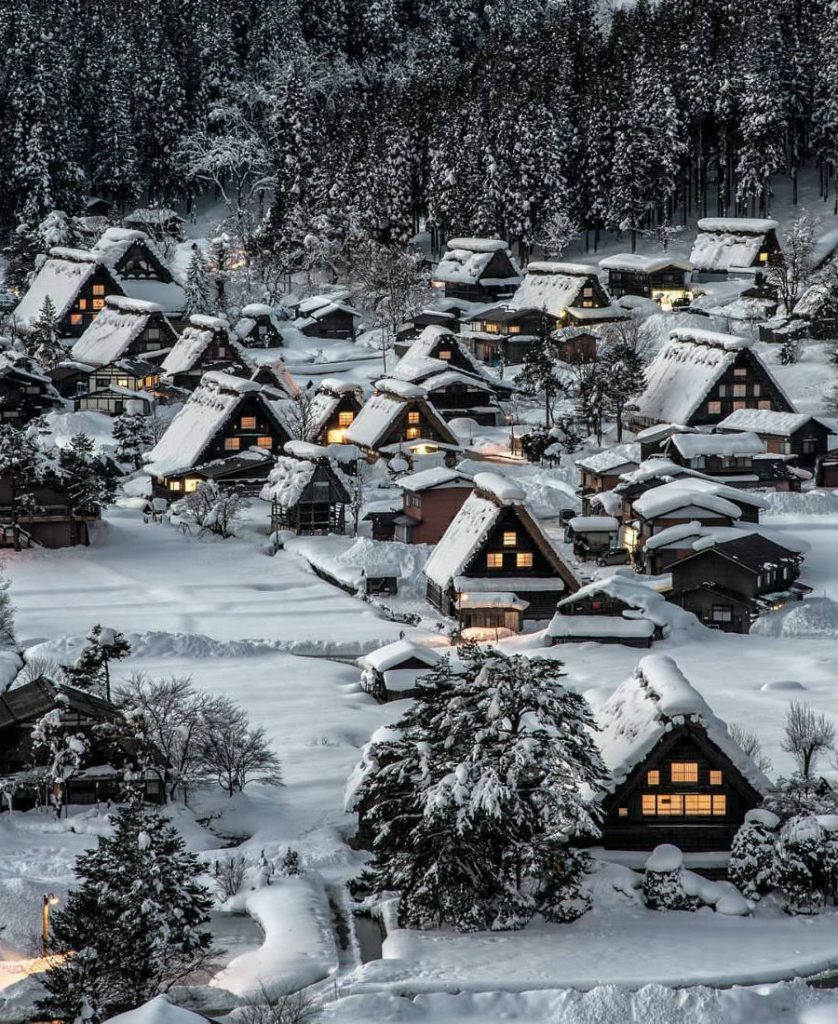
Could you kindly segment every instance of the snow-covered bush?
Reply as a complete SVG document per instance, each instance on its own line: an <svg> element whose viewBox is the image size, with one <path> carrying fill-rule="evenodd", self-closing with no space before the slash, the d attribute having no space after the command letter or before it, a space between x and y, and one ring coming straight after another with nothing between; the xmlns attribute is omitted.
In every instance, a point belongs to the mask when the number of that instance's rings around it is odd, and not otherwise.
<svg viewBox="0 0 838 1024"><path fill-rule="evenodd" d="M280 862L280 871L282 875L290 877L301 875L301 866L299 852L288 846Z"/></svg>
<svg viewBox="0 0 838 1024"><path fill-rule="evenodd" d="M729 864L729 877L745 896L751 899L758 899L769 892L773 883L774 850L776 838L776 830L781 820L777 815L765 809L754 809L746 813L744 822L732 840Z"/></svg>
<svg viewBox="0 0 838 1024"><path fill-rule="evenodd" d="M247 503L237 491L222 490L215 481L206 481L198 486L195 490L173 506L172 511L180 517L197 525L202 532L209 532L225 539L234 536L236 525Z"/></svg>
<svg viewBox="0 0 838 1024"><path fill-rule="evenodd" d="M213 875L220 899L224 901L237 894L242 890L247 872L251 865L249 860L243 855L229 855L215 862Z"/></svg>
<svg viewBox="0 0 838 1024"><path fill-rule="evenodd" d="M799 815L785 822L778 836L774 852L773 876L775 885L782 899L785 911L791 914L816 914L823 908L826 898L832 887L832 878L836 865L836 846L832 833L828 832L813 815Z"/></svg>
<svg viewBox="0 0 838 1024"><path fill-rule="evenodd" d="M662 844L656 847L646 862L643 889L644 900L649 908L655 910L696 910L701 904L701 900L695 895L689 895L685 889L682 866L683 856L679 848L671 844Z"/></svg>

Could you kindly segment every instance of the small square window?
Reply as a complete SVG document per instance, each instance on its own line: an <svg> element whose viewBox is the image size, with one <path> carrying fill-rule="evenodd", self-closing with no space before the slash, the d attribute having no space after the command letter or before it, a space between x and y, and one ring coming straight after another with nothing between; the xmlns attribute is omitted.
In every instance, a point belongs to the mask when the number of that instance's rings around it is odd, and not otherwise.
<svg viewBox="0 0 838 1024"><path fill-rule="evenodd" d="M503 534L503 547L515 547L517 543L517 535L515 531L505 531Z"/></svg>
<svg viewBox="0 0 838 1024"><path fill-rule="evenodd" d="M420 422L420 413L417 411L410 411L407 416L407 420L408 424L413 425L418 425Z"/></svg>
<svg viewBox="0 0 838 1024"><path fill-rule="evenodd" d="M420 429L417 427L410 427L406 430L405 435L407 440L414 440L420 437Z"/></svg>
<svg viewBox="0 0 838 1024"><path fill-rule="evenodd" d="M649 815L654 816L656 813L656 797L652 794L644 794L642 797L642 811L643 815Z"/></svg>
<svg viewBox="0 0 838 1024"><path fill-rule="evenodd" d="M618 809L618 817L623 818L628 817L628 808L624 806Z"/></svg>
<svg viewBox="0 0 838 1024"><path fill-rule="evenodd" d="M449 361L452 354L450 350L441 350L438 354L438 358L445 361Z"/></svg>
<svg viewBox="0 0 838 1024"><path fill-rule="evenodd" d="M105 303L104 299L92 299L92 308L95 310L100 310L104 308Z"/></svg>
<svg viewBox="0 0 838 1024"><path fill-rule="evenodd" d="M82 310L86 310L88 307L87 302L89 300L82 298L78 300L78 309Z"/></svg>
<svg viewBox="0 0 838 1024"><path fill-rule="evenodd" d="M722 785L723 781L723 775L722 771L716 770L711 770L709 774L710 778L709 779L711 785L717 786Z"/></svg>
<svg viewBox="0 0 838 1024"><path fill-rule="evenodd" d="M496 568L498 569L503 568L503 555L502 551L497 553L487 553L486 559L488 568Z"/></svg>
<svg viewBox="0 0 838 1024"><path fill-rule="evenodd" d="M240 448L240 438L236 437L230 438L225 438L224 443L224 449L228 451L238 451Z"/></svg>
<svg viewBox="0 0 838 1024"><path fill-rule="evenodd" d="M240 429L245 430L255 430L257 426L257 421L255 416L242 416L240 422Z"/></svg>
<svg viewBox="0 0 838 1024"><path fill-rule="evenodd" d="M70 317L70 323L73 325L80 325L83 321L83 316L79 313L73 313Z"/></svg>
<svg viewBox="0 0 838 1024"><path fill-rule="evenodd" d="M518 552L516 558L516 568L533 568L533 554L529 552Z"/></svg>
<svg viewBox="0 0 838 1024"><path fill-rule="evenodd" d="M258 437L256 443L258 447L267 448L272 448L273 444L273 437L267 435Z"/></svg>
<svg viewBox="0 0 838 1024"><path fill-rule="evenodd" d="M105 284L94 284L92 288L92 294L95 296L105 296Z"/></svg>
<svg viewBox="0 0 838 1024"><path fill-rule="evenodd" d="M713 795L712 800L713 816L724 816L726 813L726 796L722 794L718 795Z"/></svg>
<svg viewBox="0 0 838 1024"><path fill-rule="evenodd" d="M719 401L712 400L707 403L708 414L721 414L721 402Z"/></svg>
<svg viewBox="0 0 838 1024"><path fill-rule="evenodd" d="M339 426L344 428L350 426L354 420L354 413L351 411L343 411L338 414L338 420Z"/></svg>
<svg viewBox="0 0 838 1024"><path fill-rule="evenodd" d="M655 786L660 784L660 770L652 770L647 773L647 784L651 786Z"/></svg>
<svg viewBox="0 0 838 1024"><path fill-rule="evenodd" d="M173 480L169 482L169 489L173 492L177 492L181 491L182 487L182 482L177 480Z"/></svg>
<svg viewBox="0 0 838 1024"><path fill-rule="evenodd" d="M673 762L671 766L671 781L685 783L698 782L698 764L695 762Z"/></svg>

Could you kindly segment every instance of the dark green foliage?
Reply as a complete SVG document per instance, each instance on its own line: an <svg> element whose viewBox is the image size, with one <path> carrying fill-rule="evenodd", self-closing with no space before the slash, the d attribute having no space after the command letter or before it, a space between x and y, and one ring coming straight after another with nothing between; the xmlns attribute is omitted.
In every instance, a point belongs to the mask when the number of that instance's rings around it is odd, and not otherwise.
<svg viewBox="0 0 838 1024"><path fill-rule="evenodd" d="M111 695L110 662L126 658L130 653L130 645L123 634L111 629L105 629L98 623L91 630L86 639L86 643L75 664L67 670L68 679L71 684L80 688L90 690L110 700Z"/></svg>

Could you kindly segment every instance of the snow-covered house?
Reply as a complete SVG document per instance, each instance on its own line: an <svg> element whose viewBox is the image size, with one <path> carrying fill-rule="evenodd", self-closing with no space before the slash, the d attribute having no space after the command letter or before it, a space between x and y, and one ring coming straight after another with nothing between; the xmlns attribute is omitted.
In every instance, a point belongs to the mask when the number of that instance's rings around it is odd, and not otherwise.
<svg viewBox="0 0 838 1024"><path fill-rule="evenodd" d="M235 457L253 447L278 455L291 436L287 415L288 399L282 397L273 389L264 387L242 378L216 371L206 374L183 408L174 418L163 436L146 456L145 471L154 478L156 487L175 497L196 489L201 480L187 471L218 459Z"/></svg>
<svg viewBox="0 0 838 1024"><path fill-rule="evenodd" d="M753 341L742 337L693 328L676 328L646 371L646 387L630 416L632 429L639 430L657 424L679 424L683 425L716 424L736 410L748 408L792 412L793 406L766 365L752 347Z"/></svg>
<svg viewBox="0 0 838 1024"><path fill-rule="evenodd" d="M400 363L426 359L441 361L450 369L457 370L477 376L489 383L497 390L507 391L511 390L511 385L498 379L463 343L460 337L446 327L435 325L428 325L406 351Z"/></svg>
<svg viewBox="0 0 838 1024"><path fill-rule="evenodd" d="M396 482L403 494L403 512L395 520L395 540L406 543L434 544L439 541L473 489L473 480L468 474L442 466L427 469L399 477Z"/></svg>
<svg viewBox="0 0 838 1024"><path fill-rule="evenodd" d="M311 399L306 416L308 421L306 434L319 444L343 444L346 434L363 407L363 393L359 383L335 377L322 380Z"/></svg>
<svg viewBox="0 0 838 1024"><path fill-rule="evenodd" d="M643 555L642 549L649 538L672 526L695 522L713 526L729 526L741 520L742 514L740 506L714 489L704 492L688 486L696 482L692 477L683 477L658 486L644 492L631 503L631 517L623 518L622 541L636 560L642 561Z"/></svg>
<svg viewBox="0 0 838 1024"><path fill-rule="evenodd" d="M776 411L765 409L741 409L733 412L718 424L719 432L748 431L757 435L770 453L795 456L797 464L803 467L812 468L818 459L829 450L833 438L838 432L838 422L831 418L784 411Z"/></svg>
<svg viewBox="0 0 838 1024"><path fill-rule="evenodd" d="M574 516L566 523L566 540L572 544L574 556L582 560L597 557L615 546L620 527L619 521L613 516L593 514Z"/></svg>
<svg viewBox="0 0 838 1024"><path fill-rule="evenodd" d="M394 347L395 354L401 358L406 352L427 326L440 326L457 333L462 323L476 304L462 300L442 298L435 308L424 308L410 320L401 326L397 332Z"/></svg>
<svg viewBox="0 0 838 1024"><path fill-rule="evenodd" d="M683 432L672 435L662 446L662 453L680 465L715 476L733 477L746 483L751 476L753 484L759 481L753 473L753 459L767 452L765 444L754 432L737 431L728 433Z"/></svg>
<svg viewBox="0 0 838 1024"><path fill-rule="evenodd" d="M366 653L357 660L362 672L362 684L365 690L381 701L388 701L415 697L418 692L419 681L440 663L444 655L444 649L435 648L403 638Z"/></svg>
<svg viewBox="0 0 838 1024"><path fill-rule="evenodd" d="M742 533L732 537L728 531L727 536L719 537L711 535L693 541L691 552L668 567L672 577L672 588L666 599L694 613L706 626L727 632L747 633L760 611L775 609L792 600L799 600L812 589L798 582L802 560L802 554L756 532Z"/></svg>
<svg viewBox="0 0 838 1024"><path fill-rule="evenodd" d="M342 300L341 293L311 296L290 307L296 314L290 325L308 337L354 341L362 314Z"/></svg>
<svg viewBox="0 0 838 1024"><path fill-rule="evenodd" d="M518 364L523 361L529 348L543 332L553 326L552 318L545 321L545 314L541 309L513 307L507 302L478 306L467 315L460 335L478 361L487 365Z"/></svg>
<svg viewBox="0 0 838 1024"><path fill-rule="evenodd" d="M289 442L285 450L298 454L278 456L260 495L262 499L271 503L271 531L290 530L297 534L313 535L345 532L346 508L352 500L353 485L330 455L330 449L302 442Z"/></svg>
<svg viewBox="0 0 838 1024"><path fill-rule="evenodd" d="M62 407L61 397L49 376L44 374L35 364L27 360L21 360L16 362L0 362L0 422L19 426L54 409Z"/></svg>
<svg viewBox="0 0 838 1024"><path fill-rule="evenodd" d="M103 366L99 366L87 376L84 388L79 390L74 398L77 411L93 411L119 417L133 402L145 415L150 413L156 401L154 390L159 382L159 367L143 360L123 358Z"/></svg>
<svg viewBox="0 0 838 1024"><path fill-rule="evenodd" d="M617 445L581 459L576 460L576 464L580 471L583 513L588 515L591 510L591 499L595 495L611 491L618 485L622 476L638 468L640 461L640 447L635 443L630 442Z"/></svg>
<svg viewBox="0 0 838 1024"><path fill-rule="evenodd" d="M548 315L555 328L570 326L585 326L625 319L625 313L612 304L611 298L600 282L595 269L588 265L562 262L530 262L527 267L524 279L511 298L509 305L517 309L539 310Z"/></svg>
<svg viewBox="0 0 838 1024"><path fill-rule="evenodd" d="M178 337L171 323L164 314L163 307L156 303L122 296L107 295L102 308L74 344L71 353L73 360L93 366L102 366L124 358L160 359L176 344Z"/></svg>
<svg viewBox="0 0 838 1024"><path fill-rule="evenodd" d="M176 497L194 490L203 483L212 482L222 491L234 491L241 495L258 496L262 490L274 465L274 457L269 450L252 446L233 455L214 459L172 474L167 479L168 493Z"/></svg>
<svg viewBox="0 0 838 1024"><path fill-rule="evenodd" d="M552 644L593 641L604 643L618 643L633 647L650 647L653 641L661 639L668 621L666 600L663 595L632 576L618 573L610 577L593 581L558 602L556 612L547 629L548 640Z"/></svg>
<svg viewBox="0 0 838 1024"><path fill-rule="evenodd" d="M782 258L781 248L776 234L778 226L776 221L768 219L718 217L699 219L698 232L691 251L690 260L693 267L707 277L725 276L732 271L764 267Z"/></svg>
<svg viewBox="0 0 838 1024"><path fill-rule="evenodd" d="M838 295L833 288L821 283L817 283L809 286L798 299L792 310L792 324L803 322L806 326L806 335L815 339L832 339L838 335Z"/></svg>
<svg viewBox="0 0 838 1024"><path fill-rule="evenodd" d="M34 745L33 728L40 719L58 709L67 722L72 722L72 731L85 737L87 745L79 770L71 774L63 783L62 802L68 804L92 804L102 800L119 800L124 790L124 781L129 772L135 781L136 743L118 729L116 735L101 726L121 721L121 712L112 703L83 690L40 678L5 692L0 699L0 774L17 782L14 800L14 809L27 810L43 802L44 796L40 773L31 769L46 755L46 748L39 752ZM159 751L154 750L155 770L148 772L142 781L144 800L161 804L165 799L165 765ZM6 810L6 801L1 801L0 811Z"/></svg>
<svg viewBox="0 0 838 1024"><path fill-rule="evenodd" d="M606 849L647 850L668 842L686 851L705 852L727 851L747 812L759 805L772 787L770 781L730 735L724 722L715 716L699 692L688 681L674 660L664 655L647 655L598 711L596 739L610 776L599 798L604 814L601 843Z"/></svg>
<svg viewBox="0 0 838 1024"><path fill-rule="evenodd" d="M609 293L618 299L627 294L645 297L654 301L665 310L671 310L674 304L681 304L690 299L689 283L692 271L692 264L682 259L666 255L648 256L635 253L619 253L601 260L598 266L607 273Z"/></svg>
<svg viewBox="0 0 838 1024"><path fill-rule="evenodd" d="M183 230L184 218L171 208L159 207L148 207L136 209L122 218L123 228L142 232L161 242L170 239L181 240L183 236Z"/></svg>
<svg viewBox="0 0 838 1024"><path fill-rule="evenodd" d="M123 290L114 277L97 256L87 250L57 247L51 249L11 316L16 328L24 332L30 330L38 319L46 300L50 299L54 307L57 328L60 336L78 338L105 305L106 295L123 295Z"/></svg>
<svg viewBox="0 0 838 1024"><path fill-rule="evenodd" d="M481 424L494 426L498 423L501 415L494 385L481 375L459 369L451 368L442 360L418 356L405 356L391 371L392 379L419 385L423 388L434 407L444 419L448 420L459 417L467 417Z"/></svg>
<svg viewBox="0 0 838 1024"><path fill-rule="evenodd" d="M478 473L474 479L474 491L466 500L438 543L424 569L428 601L445 614L457 617L461 630L469 628L519 630L522 619L546 619L552 616L558 600L579 588L579 582L553 545L527 504L525 493L516 483L494 473Z"/></svg>
<svg viewBox="0 0 838 1024"><path fill-rule="evenodd" d="M146 232L116 227L110 227L105 230L91 251L110 272L129 298L158 305L168 317L178 319L182 315L186 300L184 288L174 277L153 239Z"/></svg>
<svg viewBox="0 0 838 1024"><path fill-rule="evenodd" d="M300 395L300 389L293 376L288 370L283 360L279 357L268 363L261 363L254 365L249 379L255 383L273 388L288 395L291 399ZM239 355L250 365L246 351L241 351Z"/></svg>
<svg viewBox="0 0 838 1024"><path fill-rule="evenodd" d="M282 347L284 343L281 328L281 322L275 309L271 306L261 303L250 303L242 308L240 316L233 329L235 335L242 344L251 348L275 348Z"/></svg>
<svg viewBox="0 0 838 1024"><path fill-rule="evenodd" d="M520 268L512 256L506 242L498 239L460 237L448 240L447 250L433 271L431 286L443 290L446 297L463 299L472 302L492 302L502 297L511 295L522 279Z"/></svg>
<svg viewBox="0 0 838 1024"><path fill-rule="evenodd" d="M197 386L206 372L216 370L249 376L250 372L247 362L242 353L240 343L232 337L229 322L223 318L200 314L193 314L178 340L161 364L162 374L175 385L190 390Z"/></svg>
<svg viewBox="0 0 838 1024"><path fill-rule="evenodd" d="M440 450L458 451L460 447L457 438L428 399L427 391L420 386L389 378L377 382L372 396L368 399L344 434L344 441L357 445L368 452L389 454L402 449L418 453Z"/></svg>

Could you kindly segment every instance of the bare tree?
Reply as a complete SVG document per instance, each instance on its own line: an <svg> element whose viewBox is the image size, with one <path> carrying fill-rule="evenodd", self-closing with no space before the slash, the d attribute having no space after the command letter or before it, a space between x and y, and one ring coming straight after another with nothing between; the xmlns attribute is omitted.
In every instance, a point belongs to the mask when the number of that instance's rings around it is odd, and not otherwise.
<svg viewBox="0 0 838 1024"><path fill-rule="evenodd" d="M176 514L195 523L202 532L208 532L225 539L234 536L235 526L248 503L236 490L222 490L215 481L205 481L192 492L175 504L172 509Z"/></svg>
<svg viewBox="0 0 838 1024"><path fill-rule="evenodd" d="M224 708L214 713L205 730L203 742L203 758L208 772L215 776L231 798L238 791L242 791L249 781L256 779L267 785L282 785L279 759L272 749L263 727L251 728L245 712L231 701L224 699Z"/></svg>
<svg viewBox="0 0 838 1024"><path fill-rule="evenodd" d="M301 389L284 405L284 420L294 440L315 441L320 424L313 403L314 394L309 381L309 385L305 389Z"/></svg>
<svg viewBox="0 0 838 1024"><path fill-rule="evenodd" d="M243 855L229 855L215 862L214 873L215 883L221 899L225 900L237 894L242 890L247 872L252 863Z"/></svg>
<svg viewBox="0 0 838 1024"><path fill-rule="evenodd" d="M815 254L814 249L816 234L821 223L819 218L804 210L792 224L783 241L783 259L767 269L766 280L776 288L786 313L790 313L804 289L811 283L815 265Z"/></svg>
<svg viewBox="0 0 838 1024"><path fill-rule="evenodd" d="M317 1015L317 1008L310 996L301 991L295 992L278 992L270 991L263 986L259 994L252 997L234 1013L237 1024L312 1024Z"/></svg>
<svg viewBox="0 0 838 1024"><path fill-rule="evenodd" d="M817 714L808 704L793 702L790 706L785 723L784 738L781 747L783 751L791 754L803 779L809 780L821 756L835 747L836 735L836 727L825 714Z"/></svg>
<svg viewBox="0 0 838 1024"><path fill-rule="evenodd" d="M581 234L581 228L578 222L567 212L563 210L554 213L547 218L535 240L543 249L546 257L552 260L560 259L573 241Z"/></svg>
<svg viewBox="0 0 838 1024"><path fill-rule="evenodd" d="M772 771L773 765L770 759L764 752L760 741L756 734L735 723L728 725L728 732L733 740L761 771L767 773Z"/></svg>

